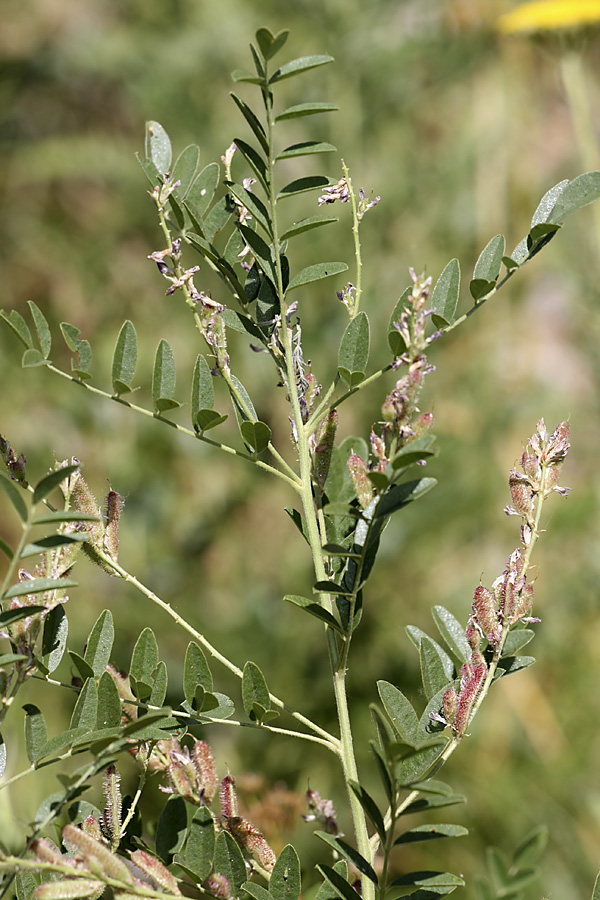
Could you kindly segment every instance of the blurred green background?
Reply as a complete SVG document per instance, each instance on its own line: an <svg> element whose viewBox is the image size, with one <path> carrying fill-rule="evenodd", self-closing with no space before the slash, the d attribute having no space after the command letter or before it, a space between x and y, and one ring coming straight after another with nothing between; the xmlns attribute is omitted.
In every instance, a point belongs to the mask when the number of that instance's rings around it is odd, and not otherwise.
<svg viewBox="0 0 600 900"><path fill-rule="evenodd" d="M95 383L109 390L112 349L122 320L132 318L140 341L136 402L147 403L155 345L166 336L177 355L180 400L185 400L199 342L187 312L146 258L162 241L134 151L142 149L145 119L163 123L178 152L191 141L200 144L203 164L219 158L234 137L248 132L229 97L232 69L251 65L247 45L260 25L292 31L283 57L329 52L337 63L281 87L281 102L332 99L341 110L303 133L335 142L359 185L383 198L363 223L365 305L375 334L372 361L386 362L385 331L391 310L408 282L408 266L437 277L450 257L459 256L466 284L478 253L491 236L503 231L509 251L527 231L538 200L551 185L584 171L561 81L557 42L496 38L493 25L510 0L260 0L127 0L4 0L0 33L0 305L25 311L33 298L52 324L57 340L52 359L69 366L58 339L58 322L71 321L93 345ZM549 529L537 552L536 611L543 620L532 648L538 664L496 689L443 776L469 800L447 816L473 829L470 837L435 851L412 849L397 859L398 871L446 866L468 878L483 870L486 843L509 851L533 826L546 821L552 830L543 881L527 897L587 897L600 858L600 678L598 413L599 255L589 208L570 219L563 233L460 330L431 348L435 366L421 407L434 409L441 453L428 470L441 481L436 491L389 525L354 648L349 687L365 784L378 791L366 743L376 678L391 680L418 700L418 658L403 630L410 623L432 631L430 607L441 602L465 622L479 577L491 584L518 540L516 520L505 518L506 477L541 415L550 427L570 415L573 447L562 479L574 489L569 501L550 503ZM85 393L40 369L21 370L18 344L5 328L0 331L0 431L27 459L35 479L56 459L77 456L97 497L110 485L125 496L120 560L240 664L250 657L262 667L272 690L333 728L327 661L321 627L281 601L284 593L309 593L312 575L304 545L282 510L294 498L259 473L153 422ZM263 772L273 788L258 811L276 832L274 845L296 840L307 856L306 883L322 850L284 788L303 793L309 785L344 807L344 793L325 753L285 740L225 727L206 731L224 773ZM118 632L114 663L126 667L136 635L151 621L177 691L187 638L139 595L83 563L76 573L81 585L69 603L73 648L81 651L94 619L105 606L112 608ZM299 297L306 348L317 375L325 379L346 320L334 293L342 279ZM263 417L281 417L274 434L287 447L287 412L265 361L240 342L237 373L258 398ZM32 816L41 798L57 786L51 769L0 793L0 831L5 835ZM351 258L349 220L343 207L322 248L308 238L298 241L297 267L322 259ZM380 382L342 417L340 434L367 434L386 390ZM28 687L21 698L46 708L51 735L63 727L72 701L50 688ZM600 117L599 40L591 33L580 41L591 108ZM21 742L22 714L13 709L5 740ZM290 217L312 214L316 195L303 195ZM15 541L17 523L2 505L2 534ZM332 153L316 169L339 178L339 159ZM237 687L214 666L216 688L237 694ZM26 764L13 758L9 775ZM187 425L186 407L175 419Z"/></svg>

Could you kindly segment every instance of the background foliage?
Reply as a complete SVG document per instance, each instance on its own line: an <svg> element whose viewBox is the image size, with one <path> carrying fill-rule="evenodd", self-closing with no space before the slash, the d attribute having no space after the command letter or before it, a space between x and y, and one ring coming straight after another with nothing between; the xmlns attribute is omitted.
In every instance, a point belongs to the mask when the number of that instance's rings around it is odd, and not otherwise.
<svg viewBox="0 0 600 900"><path fill-rule="evenodd" d="M555 45L494 37L494 17L510 4L499 2L313 0L201 3L190 0L71 1L5 0L0 45L0 238L3 264L0 305L24 310L33 298L54 327L65 319L82 328L108 378L112 347L123 318L134 320L142 349L138 371L150 373L158 335L170 340L182 371L192 369L196 348L185 309L164 296L164 285L146 256L161 244L144 178L132 154L142 146L144 119L162 121L178 149L199 142L204 164L222 154L241 124L228 95L231 68L247 63L247 40L259 25L291 29L294 54L331 53L337 61L315 80L315 99L334 99L341 109L324 124L322 137L341 147L356 183L383 197L364 230L365 307L383 333L393 304L406 285L409 264L436 277L449 257L457 255L466 273L491 235L503 231L511 247L527 229L531 212L548 186L583 171L559 78ZM529 828L546 819L552 826L543 890L556 896L587 895L596 870L600 833L598 654L598 493L598 259L587 209L455 339L446 337L430 355L439 370L428 385L442 455L429 467L441 486L387 529L359 646L351 689L356 714L367 722L376 678L416 685L418 660L402 629L409 622L429 628L432 603L441 603L465 620L478 576L495 577L513 544L513 525L500 512L506 501L505 473L541 414L550 424L570 414L573 448L564 477L574 490L538 551L537 612L542 616L534 668L494 692L470 739L453 759L448 777L470 800L456 820L473 828L470 840L452 844L453 868L468 877L481 870L487 842L509 851ZM103 401L95 402L38 370L20 371L18 346L0 331L1 429L40 477L51 456L82 458L91 488L102 495L108 481L125 496L121 557L192 620L196 615L242 664L248 647L266 675L277 672L281 692L321 721L331 703L317 677L328 666L312 624L280 601L284 593L310 591L310 569L294 530L280 512L289 499L282 488L162 428ZM274 784L262 788L264 816L298 842L297 800L283 789L335 793L320 753L223 728L207 737L232 770L270 772ZM116 591L109 577L81 566L77 594L82 646L99 610L112 607L124 659L148 617L148 607ZM328 336L338 310L329 281L305 305L303 327L314 359L327 358ZM36 800L27 781L0 797L0 831L35 812ZM172 667L182 658L186 641L165 627L160 652ZM249 353L243 382L260 388L267 370ZM351 252L344 220L330 236L338 259ZM590 74L599 39L591 35L582 49ZM599 110L598 83L590 77L591 106ZM304 825L306 845L321 854ZM329 174L339 177L333 154Z"/></svg>

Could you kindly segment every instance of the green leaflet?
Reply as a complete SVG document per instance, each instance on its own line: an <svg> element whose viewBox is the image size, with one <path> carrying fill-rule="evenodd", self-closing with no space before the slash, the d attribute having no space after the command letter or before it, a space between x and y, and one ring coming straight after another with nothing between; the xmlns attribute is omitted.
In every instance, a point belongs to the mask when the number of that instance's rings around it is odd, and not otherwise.
<svg viewBox="0 0 600 900"><path fill-rule="evenodd" d="M290 282L287 288L288 292L316 281L335 275L348 270L347 264L340 262L329 262L325 263L320 263L309 266L301 270Z"/></svg>
<svg viewBox="0 0 600 900"><path fill-rule="evenodd" d="M277 69L269 80L269 84L288 78L317 67L328 64L334 61L333 57L326 55L314 55L307 56L293 60Z"/></svg>
<svg viewBox="0 0 600 900"><path fill-rule="evenodd" d="M61 661L65 651L68 634L68 620L62 605L54 606L45 617L42 637L41 656L41 661L50 674L57 668Z"/></svg>
<svg viewBox="0 0 600 900"><path fill-rule="evenodd" d="M365 375L368 361L370 342L370 334L369 321L365 312L361 311L349 322L343 334L338 353L338 372L351 388L363 380Z"/></svg>
<svg viewBox="0 0 600 900"><path fill-rule="evenodd" d="M193 705L194 699L196 695L196 690L199 684L206 691L212 691L213 685L213 681L211 673L204 654L198 644L192 641L188 645L186 652L184 664L183 685L184 696L188 702Z"/></svg>
<svg viewBox="0 0 600 900"><path fill-rule="evenodd" d="M292 845L288 844L282 850L277 859L269 880L269 892L275 900L299 900L301 886L301 879L300 862L296 851Z"/></svg>
<svg viewBox="0 0 600 900"><path fill-rule="evenodd" d="M25 720L24 724L26 753L30 763L35 764L40 757L42 749L47 744L47 729L43 714L38 707L33 704L25 704L23 708L25 712Z"/></svg>
<svg viewBox="0 0 600 900"><path fill-rule="evenodd" d="M89 636L84 656L85 661L91 668L95 677L101 676L110 660L114 638L114 625L111 610L104 610L98 618Z"/></svg>
<svg viewBox="0 0 600 900"><path fill-rule="evenodd" d="M132 383L137 363L137 337L135 329L131 321L126 320L121 327L114 350L112 365L112 384L114 394L118 396L133 391Z"/></svg>
<svg viewBox="0 0 600 900"><path fill-rule="evenodd" d="M431 307L434 313L433 318L434 324L439 327L453 323L455 319L460 290L461 273L459 259L452 259L445 267L436 283L431 296Z"/></svg>
<svg viewBox="0 0 600 900"><path fill-rule="evenodd" d="M176 382L176 375L174 357L171 347L165 339L161 339L156 352L154 364L152 383L152 397L156 412L160 413L180 406L179 402L173 399Z"/></svg>
<svg viewBox="0 0 600 900"><path fill-rule="evenodd" d="M158 122L150 120L146 124L146 134L145 147L146 157L152 161L160 173L164 175L170 171L172 156L171 142L164 128Z"/></svg>
<svg viewBox="0 0 600 900"><path fill-rule="evenodd" d="M481 253L474 268L473 277L470 284L470 290L473 297L476 301L481 299L494 289L498 278L505 250L505 239L503 235L495 235L488 243Z"/></svg>
<svg viewBox="0 0 600 900"><path fill-rule="evenodd" d="M34 322L38 339L40 345L40 349L44 359L47 360L49 356L52 344L52 339L50 329L47 320L37 305L29 299L28 303Z"/></svg>

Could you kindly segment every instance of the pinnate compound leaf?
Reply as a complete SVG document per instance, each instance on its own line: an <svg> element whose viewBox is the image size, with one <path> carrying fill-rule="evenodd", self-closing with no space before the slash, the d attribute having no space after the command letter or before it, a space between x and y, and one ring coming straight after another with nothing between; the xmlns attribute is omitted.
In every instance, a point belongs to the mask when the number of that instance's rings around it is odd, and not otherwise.
<svg viewBox="0 0 600 900"><path fill-rule="evenodd" d="M274 118L276 122L327 112L335 111L339 110L339 106L333 103L323 102L311 102L290 106Z"/></svg>
<svg viewBox="0 0 600 900"><path fill-rule="evenodd" d="M343 900L355 900L360 896L348 882L346 878L337 870L337 865L333 868L324 864L320 864L315 867L322 875L335 891L335 895ZM324 895L329 897L330 895Z"/></svg>
<svg viewBox="0 0 600 900"><path fill-rule="evenodd" d="M96 678L101 676L110 660L110 656L114 640L114 624L111 610L104 610L97 619L89 636L84 656L85 661L91 668Z"/></svg>
<svg viewBox="0 0 600 900"><path fill-rule="evenodd" d="M299 900L301 886L301 876L300 863L297 852L292 845L288 844L283 848L276 861L269 880L269 892L275 900Z"/></svg>
<svg viewBox="0 0 600 900"><path fill-rule="evenodd" d="M72 714L70 725L71 729L83 728L92 733L95 729L98 711L98 689L94 678L88 678L81 691Z"/></svg>
<svg viewBox="0 0 600 900"><path fill-rule="evenodd" d="M112 384L114 394L118 396L133 391L132 382L135 372L137 361L137 336L133 324L130 320L126 320L121 327L117 340L113 356L112 367Z"/></svg>
<svg viewBox="0 0 600 900"><path fill-rule="evenodd" d="M274 35L267 27L260 27L256 33L256 39L261 52L265 61L269 60L282 48L286 41L289 34L289 30L283 30Z"/></svg>
<svg viewBox="0 0 600 900"><path fill-rule="evenodd" d="M176 383L176 375L174 357L171 347L165 339L161 339L156 352L153 372L152 387L152 394L154 406L157 412L163 412L181 405L173 399Z"/></svg>
<svg viewBox="0 0 600 900"><path fill-rule="evenodd" d="M435 285L431 297L431 307L434 313L433 320L436 327L454 323L460 290L461 274L459 261L455 258L448 262Z"/></svg>
<svg viewBox="0 0 600 900"><path fill-rule="evenodd" d="M47 320L37 305L29 299L28 303L34 322L39 343L44 359L48 359L51 350L52 340L50 329Z"/></svg>
<svg viewBox="0 0 600 900"><path fill-rule="evenodd" d="M216 189L219 183L220 173L219 167L216 162L212 162L202 169L198 176L194 180L190 188L184 201L184 206L193 217L200 223L207 212L213 199Z"/></svg>
<svg viewBox="0 0 600 900"><path fill-rule="evenodd" d="M13 481L0 474L0 484L12 505L15 509L21 521L26 522L28 514L27 506L23 498L21 490L16 485Z"/></svg>
<svg viewBox="0 0 600 900"><path fill-rule="evenodd" d="M242 700L245 712L251 720L256 721L263 717L256 712L261 710L265 711L269 710L271 705L269 693L266 681L259 667L251 661L247 661L243 669L242 688Z"/></svg>
<svg viewBox="0 0 600 900"><path fill-rule="evenodd" d="M238 845L231 835L225 831L221 831L217 838L215 847L214 870L227 878L234 896L239 897L242 886L247 879L247 873L244 858Z"/></svg>
<svg viewBox="0 0 600 900"><path fill-rule="evenodd" d="M284 186L279 192L277 196L278 200L297 195L298 194L313 190L320 189L335 183L335 181L326 176L320 175L312 175L303 177L295 180Z"/></svg>
<svg viewBox="0 0 600 900"><path fill-rule="evenodd" d="M283 599L304 610L327 624L333 628L340 634L344 633L339 623L331 613L314 601L298 595L285 595Z"/></svg>
<svg viewBox="0 0 600 900"><path fill-rule="evenodd" d="M462 826L451 824L441 824L436 823L417 826L405 832L395 840L394 845L396 845L419 842L427 842L450 837L459 837L468 835L468 829Z"/></svg>
<svg viewBox="0 0 600 900"><path fill-rule="evenodd" d="M59 666L65 651L68 634L68 620L62 605L58 604L50 610L45 617L42 637L41 656L42 662L50 674Z"/></svg>
<svg viewBox="0 0 600 900"><path fill-rule="evenodd" d="M213 687L213 679L205 656L199 645L195 642L191 641L188 645L186 652L184 665L183 684L184 695L189 704L193 704L196 694L196 690L199 684L206 691L211 692Z"/></svg>
<svg viewBox="0 0 600 900"><path fill-rule="evenodd" d="M379 680L377 686L380 698L394 729L403 742L415 747L417 740L416 735L419 721L416 713L411 703L398 688L384 680Z"/></svg>
<svg viewBox="0 0 600 900"><path fill-rule="evenodd" d="M348 780L349 786L359 801L367 816L375 828L382 841L385 842L385 827L383 817L376 803L367 791L359 783L352 780Z"/></svg>
<svg viewBox="0 0 600 900"><path fill-rule="evenodd" d="M475 266L470 286L471 294L475 300L481 299L494 289L500 270L505 250L505 239L503 235L495 235L488 243L481 253Z"/></svg>
<svg viewBox="0 0 600 900"><path fill-rule="evenodd" d="M348 270L348 264L341 262L329 262L311 265L301 270L289 283L287 290L290 291L295 289L325 278L336 275Z"/></svg>
<svg viewBox="0 0 600 900"><path fill-rule="evenodd" d="M189 828L184 854L182 858L186 867L194 873L198 883L204 881L210 874L212 870L216 842L214 819L207 807L200 807L194 815Z"/></svg>
<svg viewBox="0 0 600 900"><path fill-rule="evenodd" d="M275 73L269 78L269 84L288 78L317 67L333 62L334 58L328 55L313 55L295 59L277 69Z"/></svg>
<svg viewBox="0 0 600 900"><path fill-rule="evenodd" d="M171 864L174 854L180 851L184 842L187 830L187 815L186 804L182 797L174 796L167 802L159 819L156 832L156 851L158 855L167 866Z"/></svg>
<svg viewBox="0 0 600 900"><path fill-rule="evenodd" d="M80 470L80 465L65 466L55 471L51 472L39 481L34 489L33 496L33 503L37 504L47 496L60 484L74 472Z"/></svg>
<svg viewBox="0 0 600 900"><path fill-rule="evenodd" d="M43 715L39 708L33 704L25 704L23 707L25 714L24 728L25 730L25 743L27 755L29 762L33 764L37 762L40 757L41 752L47 741L47 730L45 720Z"/></svg>
<svg viewBox="0 0 600 900"><path fill-rule="evenodd" d="M153 631L150 627L146 627L139 636L134 647L131 659L130 673L136 680L151 684L153 673L157 666L159 661L159 653L157 641Z"/></svg>
<svg viewBox="0 0 600 900"><path fill-rule="evenodd" d="M22 315L15 310L13 310L7 315L4 310L0 310L0 317L6 322L23 345L27 349L33 348L33 339L29 328Z"/></svg>
<svg viewBox="0 0 600 900"><path fill-rule="evenodd" d="M325 842L338 854L347 859L360 872L376 885L378 884L378 879L376 874L370 863L354 848L345 841L326 832L316 831L315 835Z"/></svg>
<svg viewBox="0 0 600 900"><path fill-rule="evenodd" d="M164 175L170 171L172 159L172 150L170 140L165 130L160 123L151 120L146 123L146 130L145 149L146 157L152 161L160 173Z"/></svg>
<svg viewBox="0 0 600 900"><path fill-rule="evenodd" d="M97 711L96 730L115 727L120 725L121 719L121 705L118 690L114 680L108 671L104 671L100 677L98 684L98 704ZM162 705L162 702L156 705Z"/></svg>
<svg viewBox="0 0 600 900"><path fill-rule="evenodd" d="M337 222L338 218L334 216L327 216L315 215L303 219L295 223L287 229L280 237L281 242L287 240L297 235L331 223Z"/></svg>
<svg viewBox="0 0 600 900"><path fill-rule="evenodd" d="M551 213L546 221L559 225L567 216L600 198L600 171L591 171L578 176L568 183L560 193Z"/></svg>
<svg viewBox="0 0 600 900"><path fill-rule="evenodd" d="M434 620L442 638L448 647L458 668L470 657L471 651L465 636L465 630L456 617L441 605L435 605L432 612Z"/></svg>

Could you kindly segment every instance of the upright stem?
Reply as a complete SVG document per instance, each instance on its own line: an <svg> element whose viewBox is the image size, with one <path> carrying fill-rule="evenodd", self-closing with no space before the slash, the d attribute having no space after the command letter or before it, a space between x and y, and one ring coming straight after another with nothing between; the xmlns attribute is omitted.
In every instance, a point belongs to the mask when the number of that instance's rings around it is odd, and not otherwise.
<svg viewBox="0 0 600 900"><path fill-rule="evenodd" d="M303 420L293 355L292 336L286 317L287 309L283 284L274 176L273 120L272 99L269 87L265 84L264 93L269 151L268 167L269 193L269 202L273 226L273 250L281 317L281 339L284 349L287 379L287 385L296 435L300 480L299 492L302 503L315 574L318 581L325 581L327 577L322 548L322 542L314 499L312 481L312 470L309 440L312 430ZM370 859L370 844L365 814L356 796L349 786L349 782L357 780L358 774L354 750L346 687L346 669L337 645L336 636L331 628L327 628L326 633L340 733L340 755L343 773L347 789L358 851L366 859ZM365 900L375 900L374 885L365 877L362 884L362 895ZM321 603L333 612L333 601L330 594L321 593Z"/></svg>

